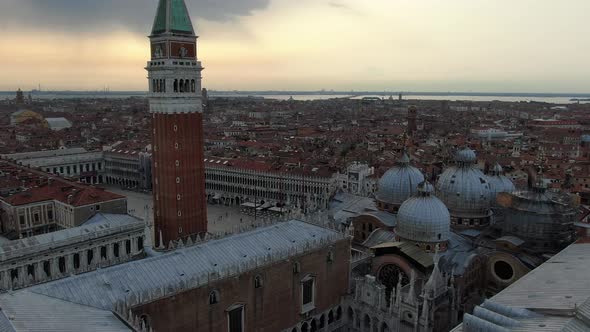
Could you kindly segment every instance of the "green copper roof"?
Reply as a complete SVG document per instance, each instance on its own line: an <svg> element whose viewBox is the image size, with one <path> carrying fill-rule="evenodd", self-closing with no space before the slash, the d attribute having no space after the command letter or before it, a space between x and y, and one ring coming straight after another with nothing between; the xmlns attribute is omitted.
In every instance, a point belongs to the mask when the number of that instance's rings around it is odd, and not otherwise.
<svg viewBox="0 0 590 332"><path fill-rule="evenodd" d="M169 32L194 35L194 32L188 11L186 6L184 0L160 0L157 11L152 31L152 35L154 35Z"/></svg>

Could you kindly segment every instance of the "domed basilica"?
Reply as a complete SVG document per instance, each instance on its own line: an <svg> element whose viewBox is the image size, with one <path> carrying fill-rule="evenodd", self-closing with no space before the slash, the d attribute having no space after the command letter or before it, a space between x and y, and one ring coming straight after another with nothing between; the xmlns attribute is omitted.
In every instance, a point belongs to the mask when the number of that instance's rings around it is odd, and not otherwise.
<svg viewBox="0 0 590 332"><path fill-rule="evenodd" d="M539 244L538 239L514 227L509 229L503 224L516 222L504 216L515 213L505 211L515 207L508 203L527 195L518 192L510 179L504 175L502 167L496 163L486 175L477 167L477 157L474 151L466 146L455 153L454 163L445 168L434 186L428 182L422 172L411 164L410 155L404 150L396 165L387 171L379 180L374 205L366 207L349 221L353 239L353 269L355 296L350 305L356 310L355 316L372 315L386 310L382 318L391 326L417 328L421 331L443 331L462 319L462 315L491 295L502 289L542 263L542 252L532 252L529 237ZM365 299L362 294L370 294L374 298L383 298L387 305L374 303ZM566 221L560 221L560 231L568 227Z"/></svg>

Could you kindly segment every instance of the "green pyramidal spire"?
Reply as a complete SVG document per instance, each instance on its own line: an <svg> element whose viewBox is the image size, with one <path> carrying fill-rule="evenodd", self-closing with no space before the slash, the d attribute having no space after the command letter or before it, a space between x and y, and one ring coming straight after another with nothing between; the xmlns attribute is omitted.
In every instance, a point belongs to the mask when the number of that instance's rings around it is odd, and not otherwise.
<svg viewBox="0 0 590 332"><path fill-rule="evenodd" d="M194 35L194 31L186 5L184 0L160 0L159 3L152 31L152 35L168 33Z"/></svg>

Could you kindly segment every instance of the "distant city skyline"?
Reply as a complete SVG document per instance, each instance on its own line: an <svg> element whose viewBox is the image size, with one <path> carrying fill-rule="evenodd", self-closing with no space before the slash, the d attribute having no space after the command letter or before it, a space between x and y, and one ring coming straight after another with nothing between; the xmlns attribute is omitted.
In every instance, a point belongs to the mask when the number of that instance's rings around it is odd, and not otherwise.
<svg viewBox="0 0 590 332"><path fill-rule="evenodd" d="M590 89L590 69L585 58L590 48L590 41L579 37L588 31L585 15L590 9L590 2L579 0L557 2L546 0L496 1L438 0L402 1L371 0L362 2L347 0L334 1L242 0L187 0L199 36L199 57L205 67L203 87L217 90L315 90L424 91L589 93ZM33 89L39 85L54 90L100 90L106 86L112 91L147 91L142 65L147 61L148 47L145 37L149 32L151 22L145 22L145 17L153 16L156 0L112 0L82 3L71 0L4 0L0 5L0 27L5 36L0 42L0 90Z"/></svg>

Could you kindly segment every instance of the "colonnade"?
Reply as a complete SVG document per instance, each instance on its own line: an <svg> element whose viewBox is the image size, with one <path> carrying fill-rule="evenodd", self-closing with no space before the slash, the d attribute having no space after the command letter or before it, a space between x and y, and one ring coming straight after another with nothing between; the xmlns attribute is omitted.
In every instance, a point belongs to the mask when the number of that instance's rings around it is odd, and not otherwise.
<svg viewBox="0 0 590 332"><path fill-rule="evenodd" d="M71 250L65 253L61 251L53 253L48 257L31 262L25 257L14 264L7 262L0 266L0 289L8 290L27 287L32 285L73 275L125 262L143 251L144 238L143 233L140 235L135 235L125 239L115 239L105 243L95 243L89 247ZM39 252L40 257L44 252Z"/></svg>

